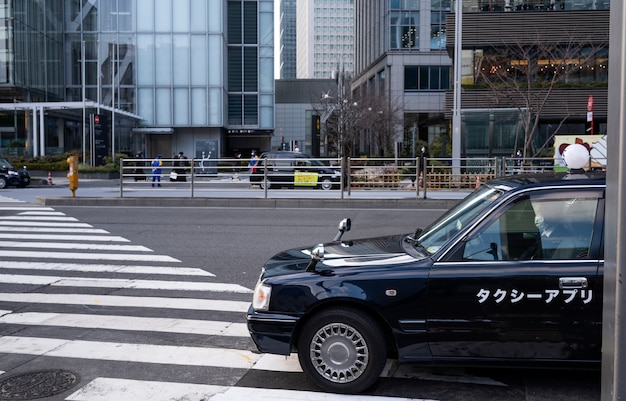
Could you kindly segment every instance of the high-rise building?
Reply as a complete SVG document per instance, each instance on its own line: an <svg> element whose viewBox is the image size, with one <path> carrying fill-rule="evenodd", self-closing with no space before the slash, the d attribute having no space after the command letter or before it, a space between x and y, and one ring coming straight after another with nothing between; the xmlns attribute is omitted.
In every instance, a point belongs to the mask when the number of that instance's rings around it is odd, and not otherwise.
<svg viewBox="0 0 626 401"><path fill-rule="evenodd" d="M274 85L273 0L144 0L126 1L110 0L70 1L0 0L0 16L3 46L0 55L0 111L0 151L4 153L24 153L37 156L85 148L88 155L105 148L107 154L144 152L147 156L162 153L165 157L181 150L194 157L219 157L269 147L274 125ZM83 126L89 127L88 119L96 129L85 134Z"/></svg>
<svg viewBox="0 0 626 401"><path fill-rule="evenodd" d="M354 0L298 0L297 5L297 78L314 78L318 79L329 78L341 70L350 73L354 70Z"/></svg>
<svg viewBox="0 0 626 401"><path fill-rule="evenodd" d="M279 75L280 79L296 79L297 58L296 37L296 0L274 0L280 2L279 45L279 54L280 58Z"/></svg>
<svg viewBox="0 0 626 401"><path fill-rule="evenodd" d="M409 147L402 152L410 156L416 156L416 147L411 145L413 138L422 142L431 142L447 130L445 113L445 91L451 88L452 61L446 50L446 34L445 17L451 10L451 0L398 1L394 0L355 0L355 65L352 92L361 97L380 97L391 104L388 109L395 110L396 120L402 122L393 126L394 141Z"/></svg>

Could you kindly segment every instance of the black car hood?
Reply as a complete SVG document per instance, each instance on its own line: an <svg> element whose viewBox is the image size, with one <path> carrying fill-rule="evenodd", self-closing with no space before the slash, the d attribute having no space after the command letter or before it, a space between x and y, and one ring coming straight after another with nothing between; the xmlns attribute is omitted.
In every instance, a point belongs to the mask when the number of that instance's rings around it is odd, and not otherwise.
<svg viewBox="0 0 626 401"><path fill-rule="evenodd" d="M407 234L398 235L338 242L332 242L324 244L324 260L317 263L317 270L356 267L365 267L369 266L376 267L414 262L419 255L409 255L403 246ZM311 252L314 246L302 248L295 248L278 253L267 261L264 267L266 277L305 271L311 260Z"/></svg>

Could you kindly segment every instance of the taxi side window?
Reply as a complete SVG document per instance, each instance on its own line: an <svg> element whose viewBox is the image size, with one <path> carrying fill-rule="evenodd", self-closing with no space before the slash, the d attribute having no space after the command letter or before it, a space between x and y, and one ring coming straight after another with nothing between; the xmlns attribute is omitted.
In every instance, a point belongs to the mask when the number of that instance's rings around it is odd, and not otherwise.
<svg viewBox="0 0 626 401"><path fill-rule="evenodd" d="M579 259L588 258L598 201L596 198L554 198L542 199L524 198L510 205L489 224L467 240L463 253L463 261L492 261Z"/></svg>

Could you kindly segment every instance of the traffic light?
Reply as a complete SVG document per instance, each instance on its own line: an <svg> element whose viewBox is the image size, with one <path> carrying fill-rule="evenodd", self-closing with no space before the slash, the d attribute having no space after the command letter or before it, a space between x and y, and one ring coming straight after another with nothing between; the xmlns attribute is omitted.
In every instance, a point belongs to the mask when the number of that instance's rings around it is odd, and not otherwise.
<svg viewBox="0 0 626 401"><path fill-rule="evenodd" d="M75 192L78 187L78 156L71 156L67 158L67 162L69 167L69 171L67 177L69 180L69 187L72 192L72 197L75 197Z"/></svg>

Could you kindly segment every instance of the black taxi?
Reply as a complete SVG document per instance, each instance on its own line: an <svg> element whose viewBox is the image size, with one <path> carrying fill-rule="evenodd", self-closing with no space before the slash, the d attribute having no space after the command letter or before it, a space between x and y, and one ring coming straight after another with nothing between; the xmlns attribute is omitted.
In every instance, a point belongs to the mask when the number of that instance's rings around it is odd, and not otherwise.
<svg viewBox="0 0 626 401"><path fill-rule="evenodd" d="M321 161L303 153L286 151L269 151L261 154L258 164L253 170L250 175L250 183L257 184L263 189L278 188L284 187L289 188L318 188L324 190L339 189L341 175L339 170L323 163Z"/></svg>
<svg viewBox="0 0 626 401"><path fill-rule="evenodd" d="M389 357L403 363L523 366L599 368L601 359L603 248L605 201L605 172L571 172L508 176L495 179L482 186L428 227L407 234L356 240L341 240L342 234L351 228L348 219L342 222L337 236L332 242L283 251L264 263L247 316L248 330L260 352L284 355L297 352L302 369L313 382L326 391L344 393L359 393L375 383Z"/></svg>

